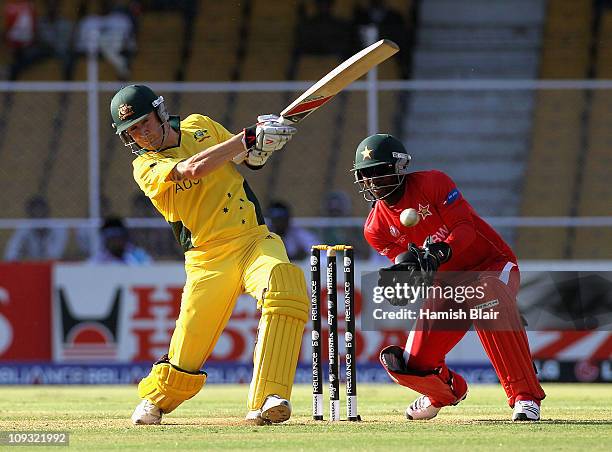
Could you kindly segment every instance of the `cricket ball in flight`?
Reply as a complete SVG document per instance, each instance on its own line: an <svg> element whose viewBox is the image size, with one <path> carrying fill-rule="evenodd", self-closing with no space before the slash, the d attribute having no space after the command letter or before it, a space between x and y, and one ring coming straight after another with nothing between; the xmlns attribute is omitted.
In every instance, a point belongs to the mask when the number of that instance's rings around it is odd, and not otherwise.
<svg viewBox="0 0 612 452"><path fill-rule="evenodd" d="M415 226L419 221L419 216L417 210L409 208L402 211L400 215L400 221L403 226L410 227Z"/></svg>

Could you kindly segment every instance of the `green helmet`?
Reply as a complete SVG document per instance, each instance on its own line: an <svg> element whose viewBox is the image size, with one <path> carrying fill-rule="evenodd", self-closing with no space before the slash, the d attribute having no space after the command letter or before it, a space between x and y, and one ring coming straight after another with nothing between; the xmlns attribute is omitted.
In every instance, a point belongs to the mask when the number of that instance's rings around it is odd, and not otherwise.
<svg viewBox="0 0 612 452"><path fill-rule="evenodd" d="M162 96L157 96L149 87L142 85L129 85L119 90L113 97L110 104L110 110L113 121L112 125L126 146L130 146L133 152L139 151L140 149L129 135L127 129L140 121L150 113L156 111L158 117L162 124L168 120L169 116L164 104L164 100Z"/></svg>
<svg viewBox="0 0 612 452"><path fill-rule="evenodd" d="M389 134L375 134L366 138L358 145L355 156L353 171L361 170L362 169L382 165L395 165L399 159L406 161L406 166L410 159L410 155L408 155L401 141Z"/></svg>
<svg viewBox="0 0 612 452"><path fill-rule="evenodd" d="M353 169L355 176L355 183L360 184L360 191L368 201L383 199L391 194L403 183L411 157L406 151L401 141L389 134L375 134L364 139L357 147ZM387 176L396 176L396 183L388 182ZM372 189L386 192L381 196L375 194ZM384 185L376 184L382 180L386 181Z"/></svg>

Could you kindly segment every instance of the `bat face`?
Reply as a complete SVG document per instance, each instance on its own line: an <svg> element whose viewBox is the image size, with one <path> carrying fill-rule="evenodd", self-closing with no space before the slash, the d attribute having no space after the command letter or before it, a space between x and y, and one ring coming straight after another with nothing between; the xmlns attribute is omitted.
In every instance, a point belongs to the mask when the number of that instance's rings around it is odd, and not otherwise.
<svg viewBox="0 0 612 452"><path fill-rule="evenodd" d="M362 50L342 63L323 77L281 112L281 121L286 124L293 124L302 120L308 115L328 102L344 88L365 74L371 69L387 59L399 50L399 46L390 40L383 39Z"/></svg>

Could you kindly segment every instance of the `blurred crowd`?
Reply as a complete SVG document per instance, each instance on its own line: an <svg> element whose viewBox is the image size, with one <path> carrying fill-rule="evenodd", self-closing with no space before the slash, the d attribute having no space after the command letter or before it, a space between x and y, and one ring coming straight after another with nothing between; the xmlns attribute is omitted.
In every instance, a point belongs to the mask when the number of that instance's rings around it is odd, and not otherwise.
<svg viewBox="0 0 612 452"><path fill-rule="evenodd" d="M43 9L39 11L32 0L9 0L4 4L3 13L4 22L3 27L4 42L10 54L10 61L7 72L7 79L16 81L23 72L31 66L53 57L61 62L63 78L72 81L76 61L90 50L97 53L111 64L119 80L128 80L130 72L130 61L136 50L136 42L138 19L140 12L140 2L131 0L101 0L97 2L84 0L79 3L75 20L62 16L61 0L45 0Z"/></svg>
<svg viewBox="0 0 612 452"><path fill-rule="evenodd" d="M99 228L93 231L87 227L73 229L69 228L34 225L16 229L7 242L3 256L4 261L36 261L40 260L83 261L100 264L109 263L122 263L130 265L148 264L154 261L182 260L183 254L168 225L161 226L129 227L126 219L112 213L109 200L104 198L100 203L103 216ZM265 210L265 219L270 230L282 237L288 256L293 261L309 258L311 246L318 244L347 244L355 247L355 256L362 259L373 257L371 250L364 238L360 227L349 227L336 225L306 228L297 225L290 205L282 200L272 200ZM321 218L349 218L351 211L351 200L347 193L340 191L329 191L321 204ZM46 199L38 194L28 199L24 208L24 216L31 220L45 220L53 217ZM161 219L148 198L138 192L132 199L131 218L139 220ZM97 241L92 239L93 234L97 235Z"/></svg>
<svg viewBox="0 0 612 452"><path fill-rule="evenodd" d="M29 0L6 0L2 6L4 43L10 55L4 78L17 81L26 69L49 59L56 59L61 63L63 79L70 80L74 79L76 62L90 51L111 64L117 80L129 80L134 57L138 50L139 18L148 11L165 10L182 13L185 25L185 41L189 41L193 32L194 18L198 13L199 0L81 0L78 4L78 10L68 18L63 15L63 0L46 0L40 3ZM402 14L386 5L384 0L364 0L356 2L351 20L333 15L334 0L296 0L300 9L299 20L296 27L294 54L296 58L303 54L334 54L344 58L380 37L390 38L397 42L403 50L399 54L398 60L402 77L408 77L410 65L409 54L412 24L407 22ZM184 42L182 51L177 44L177 51L188 52L189 42Z"/></svg>
<svg viewBox="0 0 612 452"><path fill-rule="evenodd" d="M130 80L135 57L139 48L138 35L140 18L148 11L180 11L184 20L187 39L193 29L194 18L198 13L199 0L83 0L70 2L79 7L66 16L68 2L64 0L6 0L2 5L2 29L4 44L9 56L4 72L0 66L0 79L18 80L31 68L51 59L60 62L64 80L74 80L78 61L91 52L110 64L118 80ZM128 227L129 221L114 214L110 200L103 198L101 202L101 224L96 232L86 228L29 227L16 229L8 241L3 256L5 261L34 260L86 260L92 262L123 262L129 264L141 264L159 260L181 260L182 254L169 227ZM351 19L334 15L334 0L295 0L299 10L295 33L294 57L306 54L334 55L346 57L381 36L395 40L404 49L408 49L411 25L401 13L392 9L382 0L357 0ZM294 220L291 206L282 200L273 200L267 207L266 218L271 230L282 236L290 258L298 261L307 257L313 244L354 244L357 257L366 258L370 256L369 248L363 238L361 228L341 227L301 228ZM340 191L331 191L323 199L320 212L321 217L347 217L351 215L351 197ZM36 193L24 205L24 219L42 220L54 217L45 196ZM132 200L131 218L162 219L145 196L139 193ZM410 55L404 51L397 60L403 77L409 77Z"/></svg>

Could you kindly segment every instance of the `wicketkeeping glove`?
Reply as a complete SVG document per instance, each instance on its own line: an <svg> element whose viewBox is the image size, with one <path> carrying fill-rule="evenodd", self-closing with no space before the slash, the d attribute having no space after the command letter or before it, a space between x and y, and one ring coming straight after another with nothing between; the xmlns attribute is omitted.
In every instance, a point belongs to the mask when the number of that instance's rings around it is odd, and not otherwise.
<svg viewBox="0 0 612 452"><path fill-rule="evenodd" d="M435 273L441 264L448 261L452 257L452 252L450 246L444 242L431 243L429 239L425 242L424 247L419 247L412 243L410 243L407 250L396 257L394 265L379 270L378 286L393 286L397 283L406 284L413 286L425 285L430 286L433 282ZM405 299L392 299L388 301L393 305L406 305L409 300Z"/></svg>
<svg viewBox="0 0 612 452"><path fill-rule="evenodd" d="M428 238L423 247L418 247L414 244L409 244L408 250L398 255L395 259L395 265L391 267L399 266L398 268L406 264L416 264L420 270L430 273L435 273L440 265L450 260L452 253L450 246L446 242L431 243Z"/></svg>
<svg viewBox="0 0 612 452"><path fill-rule="evenodd" d="M248 166L256 168L262 167L273 152L282 149L297 131L297 129L291 126L279 123L279 115L262 115L258 117L258 123L244 129L243 143L247 153L244 160Z"/></svg>

